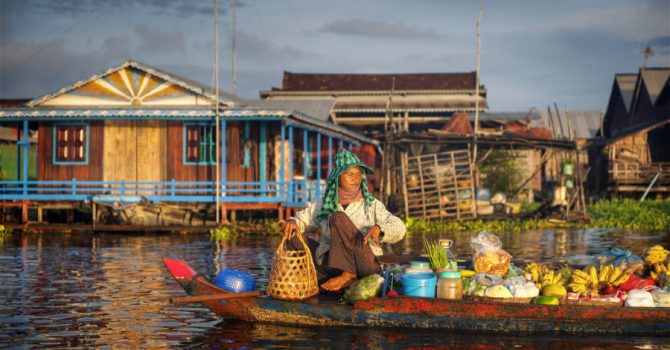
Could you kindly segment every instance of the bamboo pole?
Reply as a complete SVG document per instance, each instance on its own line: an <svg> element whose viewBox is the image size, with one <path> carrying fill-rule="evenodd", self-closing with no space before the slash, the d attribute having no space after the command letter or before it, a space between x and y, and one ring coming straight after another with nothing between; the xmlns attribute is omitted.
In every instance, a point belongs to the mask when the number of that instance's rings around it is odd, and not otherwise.
<svg viewBox="0 0 670 350"><path fill-rule="evenodd" d="M401 161L402 183L403 195L404 205L405 219L409 218L409 210L408 199L407 182L406 178L407 166L407 152L403 151L402 153L401 151Z"/></svg>
<svg viewBox="0 0 670 350"><path fill-rule="evenodd" d="M479 172L477 164L477 138L479 126L479 102L480 98L479 94L480 78L480 70L481 42L480 27L481 19L483 12L483 6L481 4L476 26L477 47L476 62L476 75L475 98L475 116L473 140L473 147L472 164L470 164L476 168L470 170L474 173L472 188L472 197L474 199L474 206L475 218L477 215L478 206L475 198L479 185ZM458 206L457 204L457 217L460 218ZM457 199L458 197L458 191L457 194ZM455 174L455 167L454 172Z"/></svg>

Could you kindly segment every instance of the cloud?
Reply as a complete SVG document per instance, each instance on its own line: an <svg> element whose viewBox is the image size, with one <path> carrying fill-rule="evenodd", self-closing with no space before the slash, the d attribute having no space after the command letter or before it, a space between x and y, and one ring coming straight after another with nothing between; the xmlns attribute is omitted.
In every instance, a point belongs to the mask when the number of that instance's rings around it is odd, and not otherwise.
<svg viewBox="0 0 670 350"><path fill-rule="evenodd" d="M31 45L13 42L0 42L0 94L0 98L35 98L48 93L52 93L63 87L68 86L79 80L86 79L92 75L119 64L130 57L132 52L124 43L126 39L118 37L102 39L101 46L92 48L86 52L74 52L66 48L64 40L51 40Z"/></svg>
<svg viewBox="0 0 670 350"><path fill-rule="evenodd" d="M135 33L137 34L140 41L140 47L141 51L146 51L158 53L186 53L186 40L183 33L178 31L170 32L155 30L144 25L137 25L135 28Z"/></svg>
<svg viewBox="0 0 670 350"><path fill-rule="evenodd" d="M65 14L78 15L84 13L91 13L97 11L107 13L124 13L134 6L140 6L149 9L151 12L179 17L185 17L193 15L198 15L211 16L213 13L213 3L209 1L179 0L61 0L57 1L51 0L32 0L34 8L50 13L57 14ZM226 14L230 7L230 3L226 1L219 1L220 15ZM236 4L238 8L247 6L246 4L238 0Z"/></svg>
<svg viewBox="0 0 670 350"><path fill-rule="evenodd" d="M431 39L440 37L434 29L430 28L422 28L414 26L410 26L400 22L390 23L378 20L358 19L350 19L348 20L338 20L325 24L319 31L330 33L348 35L392 38L403 39Z"/></svg>

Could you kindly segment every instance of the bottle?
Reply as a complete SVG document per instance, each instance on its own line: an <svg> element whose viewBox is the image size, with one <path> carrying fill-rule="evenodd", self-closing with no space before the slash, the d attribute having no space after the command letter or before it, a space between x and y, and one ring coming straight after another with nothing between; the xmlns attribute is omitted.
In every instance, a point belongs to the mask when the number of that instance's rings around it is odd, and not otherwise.
<svg viewBox="0 0 670 350"><path fill-rule="evenodd" d="M409 266L404 269L404 273L407 274L416 273L427 272L432 273L429 262L423 261L410 261L410 266Z"/></svg>
<svg viewBox="0 0 670 350"><path fill-rule="evenodd" d="M460 271L445 271L440 274L437 284L437 298L446 299L463 299L463 284L461 279L461 275Z"/></svg>
<svg viewBox="0 0 670 350"><path fill-rule="evenodd" d="M450 249L453 243L454 242L450 239L440 239L438 242L440 246L444 249L445 249L447 256L448 259L455 259L455 255L452 253Z"/></svg>

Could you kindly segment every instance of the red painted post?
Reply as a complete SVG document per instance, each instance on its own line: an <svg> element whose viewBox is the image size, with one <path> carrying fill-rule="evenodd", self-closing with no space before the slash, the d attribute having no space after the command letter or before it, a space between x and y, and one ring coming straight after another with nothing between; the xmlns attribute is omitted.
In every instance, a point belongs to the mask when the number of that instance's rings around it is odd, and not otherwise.
<svg viewBox="0 0 670 350"><path fill-rule="evenodd" d="M26 223L28 223L28 202L27 200L23 200L22 203L22 217L21 222L25 224Z"/></svg>

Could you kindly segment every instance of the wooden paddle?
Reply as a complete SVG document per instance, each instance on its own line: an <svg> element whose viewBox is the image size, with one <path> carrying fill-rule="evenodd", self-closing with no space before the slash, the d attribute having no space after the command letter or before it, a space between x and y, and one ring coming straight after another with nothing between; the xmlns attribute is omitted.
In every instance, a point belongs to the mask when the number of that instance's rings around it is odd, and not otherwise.
<svg viewBox="0 0 670 350"><path fill-rule="evenodd" d="M178 298L171 298L170 301L173 304L190 303L208 301L228 299L237 298L251 297L260 295L260 291L250 291L252 292L229 293L223 294L205 295L193 296Z"/></svg>

